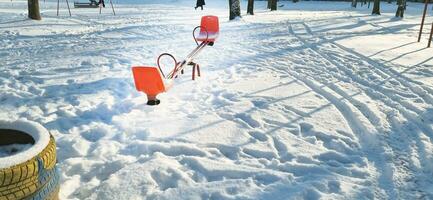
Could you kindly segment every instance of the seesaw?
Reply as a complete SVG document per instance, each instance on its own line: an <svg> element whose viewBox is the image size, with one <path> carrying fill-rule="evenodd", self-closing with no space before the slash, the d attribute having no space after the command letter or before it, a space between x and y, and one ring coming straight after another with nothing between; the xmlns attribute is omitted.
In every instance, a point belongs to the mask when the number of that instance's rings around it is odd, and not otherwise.
<svg viewBox="0 0 433 200"><path fill-rule="evenodd" d="M146 93L148 100L147 105L157 105L161 102L157 97L158 94L168 91L173 86L173 79L178 77L179 73L183 74L185 66L193 66L192 75L192 79L195 80L195 73L197 70L197 75L200 76L200 69L198 64L193 62L194 57L207 46L213 46L219 34L219 22L217 16L202 16L200 26L195 27L193 31L193 36L197 46L183 61L177 62L174 56L168 53L164 53L159 56L157 60L157 67L153 66L133 66L132 69L135 85L137 90ZM164 56L170 56L174 61L174 67L172 71L166 75L163 72L160 65L160 59ZM200 29L198 36L195 35L196 29Z"/></svg>

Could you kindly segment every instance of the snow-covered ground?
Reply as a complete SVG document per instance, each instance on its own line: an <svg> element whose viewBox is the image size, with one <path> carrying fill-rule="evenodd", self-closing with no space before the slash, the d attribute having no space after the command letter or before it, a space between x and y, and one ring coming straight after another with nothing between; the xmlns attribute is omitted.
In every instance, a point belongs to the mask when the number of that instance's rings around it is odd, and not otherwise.
<svg viewBox="0 0 433 200"><path fill-rule="evenodd" d="M72 9L72 17L68 16L65 2L61 4L60 17L56 17L56 2L41 1L42 21L26 20L26 1L0 0L0 119L26 118L41 123L55 136L58 147L58 159L61 172L61 199L223 199L433 199L433 50L425 48L427 33L421 43L416 43L422 5L410 3L404 20L394 19L395 5L382 3L382 16L372 16L366 7L352 9L349 2L279 2L285 6L274 12L265 11L265 2L256 2L255 15L228 22L227 0L208 0L204 11L194 10L193 0L130 1L119 4L115 1L117 15L113 16L108 6L100 16L97 9ZM133 65L154 65L158 53L171 52L180 59L195 47L190 33L199 22L200 16L210 14L220 16L221 35L214 47L207 47L196 60L201 64L202 77L192 82L189 72L177 80L175 86L167 93L160 95L161 105L153 107L146 106L146 96L135 91L131 71ZM425 33L430 27L433 17L429 14Z"/></svg>

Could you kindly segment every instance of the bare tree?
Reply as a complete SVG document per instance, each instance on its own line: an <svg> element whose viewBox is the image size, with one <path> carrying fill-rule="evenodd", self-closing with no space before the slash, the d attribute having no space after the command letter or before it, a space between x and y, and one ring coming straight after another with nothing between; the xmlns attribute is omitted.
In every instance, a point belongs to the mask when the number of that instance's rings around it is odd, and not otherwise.
<svg viewBox="0 0 433 200"><path fill-rule="evenodd" d="M247 14L255 15L254 14L254 10L253 12L254 8L254 0L248 0L247 10Z"/></svg>
<svg viewBox="0 0 433 200"><path fill-rule="evenodd" d="M240 0L229 0L229 4L230 10L229 20L232 20L236 18L236 17L240 17L241 16L240 5Z"/></svg>
<svg viewBox="0 0 433 200"><path fill-rule="evenodd" d="M39 5L39 0L28 0L28 16L30 19L41 20Z"/></svg>
<svg viewBox="0 0 433 200"><path fill-rule="evenodd" d="M373 11L372 9L372 14L380 15L380 0L374 0Z"/></svg>
<svg viewBox="0 0 433 200"><path fill-rule="evenodd" d="M357 0L352 0L352 7L356 8L357 6L357 2L358 4Z"/></svg>
<svg viewBox="0 0 433 200"><path fill-rule="evenodd" d="M270 0L270 7L271 11L277 10L277 0Z"/></svg>
<svg viewBox="0 0 433 200"><path fill-rule="evenodd" d="M398 7L396 13L396 15L394 16L398 17L403 18L405 9L406 1L407 0L397 0L397 3Z"/></svg>

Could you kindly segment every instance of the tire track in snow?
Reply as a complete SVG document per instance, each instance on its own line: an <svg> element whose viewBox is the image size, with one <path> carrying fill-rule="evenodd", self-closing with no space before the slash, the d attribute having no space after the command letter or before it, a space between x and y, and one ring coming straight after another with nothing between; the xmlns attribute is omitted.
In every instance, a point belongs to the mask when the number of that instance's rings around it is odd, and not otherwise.
<svg viewBox="0 0 433 200"><path fill-rule="evenodd" d="M374 138L366 138L362 135L368 130L366 122L362 123L359 117L362 117L367 119L370 125L376 124L369 116L373 113L370 109L366 111L358 108L354 104L350 102L351 98L347 99L346 93L340 93L344 90L339 89L335 89L336 85L331 87L325 86L329 84L325 82L324 87L337 94L348 101L342 101L334 95L329 92L324 93L323 91L318 93L331 101L332 104L337 107L340 112L345 118L348 123L349 123L353 133L358 136L362 145L363 151L366 152L365 156L374 163L377 170L379 170L378 184L379 188L384 189L387 194L388 198L397 198L397 191L392 181L392 174L389 173L395 166L386 162L384 158L385 147L382 146L380 138L377 144L372 144L368 141ZM315 44L310 43L296 34L291 25L289 25L289 32L298 39L311 50L315 58L323 59L327 63L335 64L325 57L324 52L319 52ZM313 88L321 88L314 85L314 81L310 80L306 77L299 76L299 79L306 79L305 83ZM370 128L369 134L378 134L378 130L375 125L372 131ZM353 116L353 114L346 114L348 113L360 113L362 116ZM380 195L382 191L376 191L376 195ZM328 71L325 67L324 71ZM367 107L366 105L361 107ZM308 29L306 32L309 33Z"/></svg>
<svg viewBox="0 0 433 200"><path fill-rule="evenodd" d="M360 61L364 61L368 64L364 65L364 66L380 75L384 80L377 84L377 87L387 82L392 81L389 79L395 79L401 85L410 90L414 94L418 97L423 99L424 102L429 104L430 107L433 106L433 97L428 93L431 92L431 88L428 87L421 83L417 83L394 70L389 66L387 66L357 52L337 43L334 41L330 41L326 44L329 44L333 47L340 50L331 54L332 50L326 49L331 52L327 54L322 54L326 56L329 55L333 55L333 58L344 58L352 60L353 63L356 63ZM325 42L328 40L322 36L315 35L311 29L305 22L301 23L305 28L306 32L311 35L311 37L319 38L321 42ZM353 55L352 57L346 56L341 55L341 51L349 55ZM418 111L417 114L419 114L420 110L412 107L413 111ZM332 63L332 59L326 59ZM417 86L415 86L409 83L413 83ZM400 102L402 105L406 104ZM394 90L390 92L395 92ZM411 106L407 105L409 107Z"/></svg>
<svg viewBox="0 0 433 200"><path fill-rule="evenodd" d="M350 60L357 58L368 62L363 66L368 67L369 71L378 71L389 76L376 85L380 88L381 85L394 79L398 82L398 86L403 86L406 88L401 91L410 91L414 95L420 98L422 98L423 102L429 104L428 107L423 110L417 108L409 103L404 101L402 102L392 94L388 95L385 90L382 94L385 98L383 106L397 105L396 107L392 107L393 110L398 110L409 123L406 125L401 125L399 120L394 115L389 116L392 126L393 131L398 133L398 136L392 134L387 138L390 143L394 141L400 141L399 145L394 145L399 153L399 155L404 155L404 159L398 156L398 161L402 161L403 168L407 168L413 171L415 170L410 168L416 168L410 159L410 155L399 148L403 143L407 146L412 146L397 136L404 137L409 136L412 140L416 141L416 151L418 151L417 155L421 155L421 159L417 158L428 171L432 170L430 166L433 161L425 150L426 146L422 141L423 134L428 137L431 144L433 130L431 126L427 124L429 121L429 108L431 111L432 103L432 98L429 92L433 91L428 87L420 83L415 82L397 72L384 64L379 63L365 56L332 41L330 43L335 47L340 49L340 51L330 54L337 58L343 58L341 52L354 56L343 56ZM310 35L315 36L307 24L301 23L310 34ZM400 130L402 127L416 133L408 134ZM418 173L423 173L424 169L420 169ZM419 129L420 133L415 132L414 129ZM321 36L320 36L321 40L327 40ZM350 75L352 71L345 71ZM416 138L417 134L420 134L420 138ZM367 88L371 88L372 86L368 84ZM331 62L332 62L332 59L327 59ZM353 63L357 63L356 59Z"/></svg>
<svg viewBox="0 0 433 200"><path fill-rule="evenodd" d="M329 52L325 52L320 48L320 44L316 46L313 44L309 43L301 38L298 38L306 43L304 44L309 44L310 48L316 52L320 56L349 75L353 80L359 84L359 82L363 83L367 85L367 91L364 89L367 95L371 96L372 94L368 90L369 88L373 87L370 82L363 79L352 72L353 68L351 69L346 69L346 66L350 66L350 64L341 64L336 62L331 58L337 59L346 58L341 55L341 53L334 53L332 58L328 57ZM411 106L408 106L399 102L399 99L391 98L391 101L385 101L381 104L386 107L389 105L393 105L398 104L397 108L393 107L394 111L396 109L403 113L406 118L413 123L419 126L420 129L428 134L431 134L430 128L421 123L415 118L407 112L415 112L417 111L407 111L406 109L411 109ZM408 157L405 152L394 152L398 154L397 158L394 162L399 164L394 166L398 166L396 170L401 170L401 173L413 174L413 172L407 172L413 170L406 166L410 166L410 158L406 158ZM424 98L423 95L425 92L421 91L421 94L419 94L419 90L414 89L414 87L410 87L410 90L418 96L421 96L425 102L430 102L430 97L428 96ZM383 74L392 78L396 79L394 74L389 74L385 72L379 70L380 76L384 78ZM310 33L311 37L315 37L312 32L309 28L305 23L300 23L305 26L306 32ZM417 142L418 147L423 148L423 144L419 140L415 138ZM354 53L344 51L348 49L339 48L344 52L353 55ZM394 127L396 126L395 122L391 119L391 126ZM398 130L393 130L402 135L406 135L397 129ZM386 92L382 92L381 95L387 97ZM392 143L389 138L385 138L388 142ZM424 151L419 153L425 157ZM379 71L373 68L369 71ZM378 127L378 130L383 130L383 127ZM405 180L400 180L400 184L405 182ZM374 94L373 94L373 99L377 99ZM323 41L327 41L323 38L319 37ZM368 112L364 114L367 118ZM354 58L360 58L355 55ZM400 156L406 157L401 159ZM402 164L397 162L404 162ZM406 84L400 84L405 86ZM395 151L395 148L391 148ZM349 62L343 62L346 63L351 63ZM363 59L362 57L359 59Z"/></svg>
<svg viewBox="0 0 433 200"><path fill-rule="evenodd" d="M349 147L355 148L355 150L351 149L352 152L347 153L347 152L340 153L338 149L333 148L332 144L325 139L331 140L335 139L337 140L342 138L327 136L323 134L318 133L315 137L319 140L323 140L324 144L325 142L324 148L326 148L326 152L322 155L317 156L319 162L323 164L327 165L327 161L331 160L335 160L335 162L345 165L345 160L359 156L358 154L363 154L359 150L357 145L352 146L347 143ZM279 129L290 124L296 123L302 120L305 115L309 115L314 113L315 111L312 113L298 114L300 116L286 123L268 121L264 118L262 119L270 124L277 126L270 131L269 131L265 140L263 141L269 140L272 146L277 154L276 159L285 164L290 165L290 161L293 155L287 155L286 151L289 151L284 143L280 141L283 138L279 138L277 134L273 134L274 131ZM362 187L371 182L371 181L362 176L355 174L351 174L345 173L345 170L351 170L346 166L344 170L336 170L334 167L336 166L329 165L325 171L330 170L326 173L330 173L333 176L341 176L350 177L355 184L358 184ZM288 50L292 49L280 43L277 47L269 45L264 53L262 51L262 56L258 56L258 58L254 58L254 62L265 62L269 65L268 60L259 58L259 57L263 57L263 53L265 55L272 52L272 56L277 56L271 51L276 49L281 50ZM214 110L221 118L228 120L235 121L237 120L232 117L227 116L234 116L237 114L233 112L229 112L222 114L219 113L220 106ZM298 173L296 169L285 169L286 171L294 173L298 176L305 176ZM268 99L272 102L267 102L272 106L276 105L279 101L279 100ZM300 163L308 165L312 161L298 159ZM351 105L344 103L346 105L340 106L346 108L346 110L353 109ZM342 98L335 96L334 101L335 102L341 101ZM281 70L290 77L296 77L287 73L287 69ZM305 142L309 143L306 139L301 137L298 137ZM357 128L364 130L364 125L362 125ZM366 182L362 182L358 180L354 182L354 179L360 179ZM219 97L222 95L218 92L215 97ZM283 56L285 54L275 53L279 56ZM253 112L250 110L242 112L248 113ZM251 128L254 126L245 126L245 128ZM323 107L327 107L332 104L330 103ZM267 41L274 45L275 42ZM308 88L307 84L304 83L303 85ZM317 85L318 89L322 86ZM344 142L348 141L342 139L343 143ZM256 158L253 155L253 159L260 159ZM357 124L363 124L362 121ZM314 90L310 88L310 91L314 91ZM318 91L314 93L320 94ZM335 95L331 91L331 95ZM274 170L282 170L278 168ZM238 147L243 149L243 146ZM274 71L276 69L270 69ZM326 89L325 92L329 92ZM357 120L355 116L353 118ZM349 155L353 153L355 155ZM272 167L271 165L266 167ZM358 125L353 125L354 127ZM375 132L374 130L370 132ZM374 141L373 139L369 141ZM336 155L338 156L331 156Z"/></svg>

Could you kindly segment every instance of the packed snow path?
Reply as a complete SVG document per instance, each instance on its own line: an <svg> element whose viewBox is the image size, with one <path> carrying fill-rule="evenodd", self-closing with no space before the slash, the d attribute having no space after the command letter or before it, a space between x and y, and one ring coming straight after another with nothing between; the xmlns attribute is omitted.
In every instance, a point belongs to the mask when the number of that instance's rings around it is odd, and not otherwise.
<svg viewBox="0 0 433 200"><path fill-rule="evenodd" d="M414 43L422 4L409 4L407 18L403 21L391 19L395 7L384 3L383 16L370 16L367 8L351 10L348 3L310 2L292 3L284 2L283 10L275 12L264 11L264 2L258 2L255 16L245 16L239 20L227 22L227 1L210 1L203 11L192 11L193 1L160 1L165 4L154 4L116 5L118 16L112 16L107 8L101 16L93 9L73 9L73 17L55 17L55 2L42 4L44 20L39 22L24 20L26 1L0 1L0 118L13 119L23 117L42 123L56 137L62 177L61 199L68 199L213 199L433 199L433 75L431 49L425 49L423 44ZM189 75L181 77L171 92L161 95L162 105L155 107L146 106L146 96L135 91L130 69L132 65L154 64L158 53L170 52L181 58L195 47L190 33L204 13L218 15L221 20L221 37L214 47L208 48L197 59L202 67L202 77L192 82Z"/></svg>

